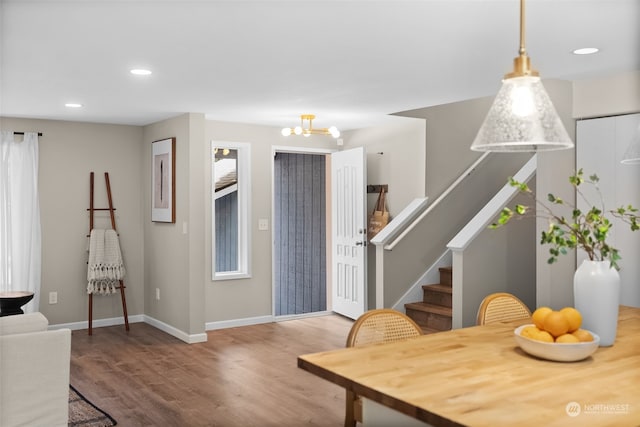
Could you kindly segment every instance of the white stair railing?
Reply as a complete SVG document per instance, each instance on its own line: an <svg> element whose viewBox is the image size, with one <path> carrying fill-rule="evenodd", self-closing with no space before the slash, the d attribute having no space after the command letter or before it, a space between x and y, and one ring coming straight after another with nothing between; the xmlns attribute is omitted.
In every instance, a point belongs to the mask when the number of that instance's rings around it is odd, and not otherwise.
<svg viewBox="0 0 640 427"><path fill-rule="evenodd" d="M384 253L386 244L393 239L403 230L407 228L425 208L428 202L428 198L421 198L415 199L395 217L375 236L371 239L370 243L376 246L376 308L384 308Z"/></svg>
<svg viewBox="0 0 640 427"><path fill-rule="evenodd" d="M446 246L453 251L463 251L478 234L483 231L510 200L520 191L507 183L467 224ZM528 182L531 177L536 173L537 163L537 155L533 155L529 161L523 166L513 178L517 181L522 182Z"/></svg>
<svg viewBox="0 0 640 427"><path fill-rule="evenodd" d="M463 255L465 250L482 231L485 230L502 209L518 194L519 190L508 183L506 183L496 194L460 231L446 246L452 251L452 269L457 272L453 276L452 311L453 315L452 322L452 328L458 328L463 327L463 290L464 292ZM527 162L513 177L516 181L523 182L527 182L535 175L537 167L537 155L533 155Z"/></svg>
<svg viewBox="0 0 640 427"><path fill-rule="evenodd" d="M400 233L394 239L390 244L385 245L385 250L391 250L410 232L433 210L451 193L470 175L474 172L474 171L490 154L490 152L485 152L450 185L422 214L417 217ZM377 244L372 241L372 243Z"/></svg>
<svg viewBox="0 0 640 427"><path fill-rule="evenodd" d="M472 174L475 170L491 153L487 152L481 156L458 177L433 203L427 206L428 198L415 199L395 218L379 233L371 239L370 243L376 246L376 308L384 308L384 255L385 251L390 251L406 236L434 209L468 177Z"/></svg>

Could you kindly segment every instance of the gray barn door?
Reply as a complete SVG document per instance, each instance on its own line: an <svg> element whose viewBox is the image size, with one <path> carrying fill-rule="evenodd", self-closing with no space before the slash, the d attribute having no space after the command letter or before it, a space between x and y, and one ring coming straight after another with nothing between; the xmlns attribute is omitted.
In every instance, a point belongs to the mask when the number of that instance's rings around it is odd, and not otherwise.
<svg viewBox="0 0 640 427"><path fill-rule="evenodd" d="M275 316L309 313L326 310L326 190L325 155L320 155L277 152L274 161L274 276Z"/></svg>

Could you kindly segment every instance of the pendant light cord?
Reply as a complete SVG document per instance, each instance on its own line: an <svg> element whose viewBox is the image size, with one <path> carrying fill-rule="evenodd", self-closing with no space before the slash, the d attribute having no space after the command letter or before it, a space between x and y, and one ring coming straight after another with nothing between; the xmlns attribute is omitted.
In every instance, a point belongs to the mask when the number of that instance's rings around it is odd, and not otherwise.
<svg viewBox="0 0 640 427"><path fill-rule="evenodd" d="M521 55L525 55L526 53L525 40L525 0L520 0L520 43L519 54Z"/></svg>

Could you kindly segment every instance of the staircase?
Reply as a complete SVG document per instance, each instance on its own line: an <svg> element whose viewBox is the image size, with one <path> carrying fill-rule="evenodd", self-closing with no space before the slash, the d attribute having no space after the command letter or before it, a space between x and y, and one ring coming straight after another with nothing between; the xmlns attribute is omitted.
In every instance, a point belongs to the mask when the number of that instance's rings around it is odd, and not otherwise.
<svg viewBox="0 0 640 427"><path fill-rule="evenodd" d="M443 267L439 268L440 278L440 283L427 285L423 285L423 297L422 301L405 304L405 308L406 314L416 322L422 329L425 334L433 333L452 329L452 267Z"/></svg>

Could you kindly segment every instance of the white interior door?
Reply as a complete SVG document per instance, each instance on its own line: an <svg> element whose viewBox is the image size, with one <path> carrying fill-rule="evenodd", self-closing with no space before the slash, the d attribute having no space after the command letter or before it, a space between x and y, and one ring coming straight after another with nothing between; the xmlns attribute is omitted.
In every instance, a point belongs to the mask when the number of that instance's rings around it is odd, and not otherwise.
<svg viewBox="0 0 640 427"><path fill-rule="evenodd" d="M366 187L365 183L366 169L366 160L364 146L332 154L331 166L332 176L331 182L332 218L332 304L333 311L353 319L357 318L367 309L366 264L367 251L366 246Z"/></svg>

